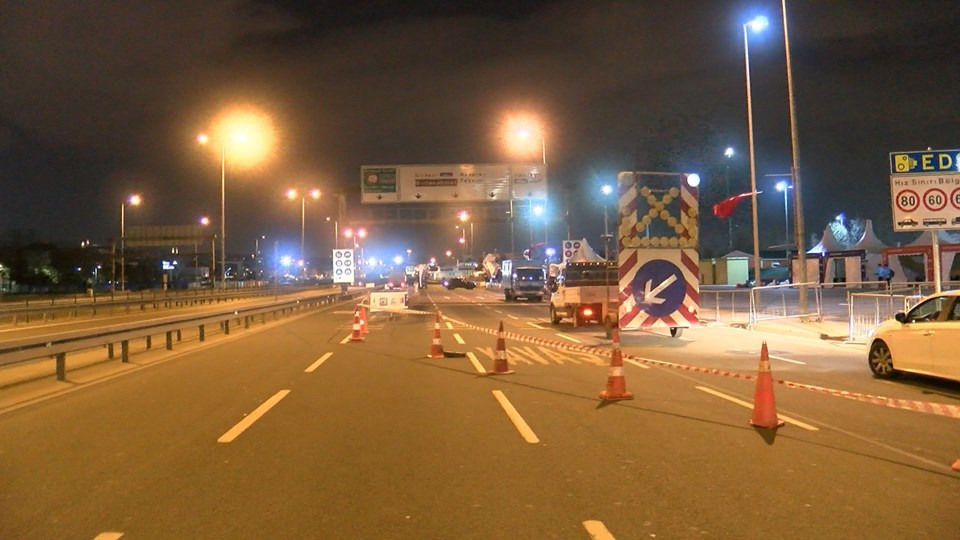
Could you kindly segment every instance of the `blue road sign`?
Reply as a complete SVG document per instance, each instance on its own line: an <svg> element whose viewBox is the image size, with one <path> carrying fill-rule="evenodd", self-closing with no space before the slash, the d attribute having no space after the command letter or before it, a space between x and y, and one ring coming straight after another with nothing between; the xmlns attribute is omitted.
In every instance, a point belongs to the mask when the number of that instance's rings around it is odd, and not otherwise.
<svg viewBox="0 0 960 540"><path fill-rule="evenodd" d="M651 316L660 317L668 316L677 311L683 302L686 294L686 284L682 271L672 262L660 259L653 259L642 265L637 271L631 283L634 298L640 308Z"/></svg>
<svg viewBox="0 0 960 540"><path fill-rule="evenodd" d="M934 150L890 153L890 174L912 174L956 172L960 171L960 148L950 150Z"/></svg>

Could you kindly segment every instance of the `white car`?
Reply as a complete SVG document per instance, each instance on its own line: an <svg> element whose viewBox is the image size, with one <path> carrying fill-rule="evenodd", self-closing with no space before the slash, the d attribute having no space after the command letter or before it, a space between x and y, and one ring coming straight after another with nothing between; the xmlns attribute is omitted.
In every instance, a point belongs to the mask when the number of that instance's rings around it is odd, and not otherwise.
<svg viewBox="0 0 960 540"><path fill-rule="evenodd" d="M871 339L868 356L869 367L876 376L883 378L892 378L905 371L960 381L960 289L934 294L926 297L906 313L897 313L894 319L888 320L879 325Z"/></svg>

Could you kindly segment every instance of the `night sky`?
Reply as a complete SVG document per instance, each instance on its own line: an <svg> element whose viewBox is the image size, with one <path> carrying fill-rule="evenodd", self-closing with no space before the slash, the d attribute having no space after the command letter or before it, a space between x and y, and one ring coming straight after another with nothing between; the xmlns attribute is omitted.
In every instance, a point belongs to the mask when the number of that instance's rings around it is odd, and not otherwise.
<svg viewBox="0 0 960 540"><path fill-rule="evenodd" d="M71 244L87 239L99 244L119 235L120 205L128 193L142 193L144 205L127 211L127 226L187 224L219 212L220 153L194 140L225 110L237 105L254 106L271 117L277 137L273 154L256 169L227 168L228 251L251 250L260 234L291 250L299 241L300 205L282 195L289 186L357 190L361 164L502 163L519 160L504 147L503 126L509 114L527 114L542 121L552 194L570 190L573 236L596 239L604 227L598 187L622 170L698 171L703 178L701 208L705 214L722 196L725 173L735 193L749 190L746 99L742 24L759 13L771 19L766 32L750 35L751 70L762 247L783 243L783 199L768 174L789 173L791 163L784 44L779 0L563 1L344 1L190 0L137 1L7 0L0 4L0 244L17 235ZM836 214L871 219L880 238L891 244L917 236L893 234L890 220L888 152L960 147L960 3L955 0L789 0L787 5L797 107L806 230L817 236ZM367 248L387 257L411 247L423 253L456 246L452 218L449 232L426 228L372 229ZM333 229L321 219L335 212L330 196L307 204L307 252L327 251ZM726 250L726 224L708 216L703 219L704 253ZM737 208L737 248L750 252L749 203ZM477 246L505 248L501 233L477 224ZM558 221L550 234L558 239L565 229ZM728 145L737 151L729 161L722 153Z"/></svg>

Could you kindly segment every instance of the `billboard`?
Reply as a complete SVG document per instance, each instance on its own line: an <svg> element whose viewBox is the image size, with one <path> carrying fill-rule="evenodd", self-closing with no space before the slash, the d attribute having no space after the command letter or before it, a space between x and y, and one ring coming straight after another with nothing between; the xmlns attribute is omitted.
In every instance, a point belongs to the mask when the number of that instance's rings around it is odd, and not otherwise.
<svg viewBox="0 0 960 540"><path fill-rule="evenodd" d="M439 165L361 165L361 203L415 203L504 201L508 200L545 199L547 194L546 165L539 163L529 164L461 164Z"/></svg>

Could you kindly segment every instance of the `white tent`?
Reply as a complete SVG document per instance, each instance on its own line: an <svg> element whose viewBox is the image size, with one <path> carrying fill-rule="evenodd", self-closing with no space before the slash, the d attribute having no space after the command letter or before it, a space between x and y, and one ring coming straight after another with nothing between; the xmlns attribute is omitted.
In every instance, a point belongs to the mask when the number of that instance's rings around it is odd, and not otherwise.
<svg viewBox="0 0 960 540"><path fill-rule="evenodd" d="M876 235L873 229L872 220L868 219L865 222L865 227L863 235L851 249L857 250L860 249L864 250L868 256L874 254L878 255L881 254L883 248L888 247Z"/></svg>
<svg viewBox="0 0 960 540"><path fill-rule="evenodd" d="M579 247L575 249L572 255L566 260L570 262L596 262L605 260L594 251L585 238L578 241Z"/></svg>
<svg viewBox="0 0 960 540"><path fill-rule="evenodd" d="M843 251L845 249L834 234L829 224L825 229L821 241L815 246L806 252L809 254L822 255L834 251Z"/></svg>

